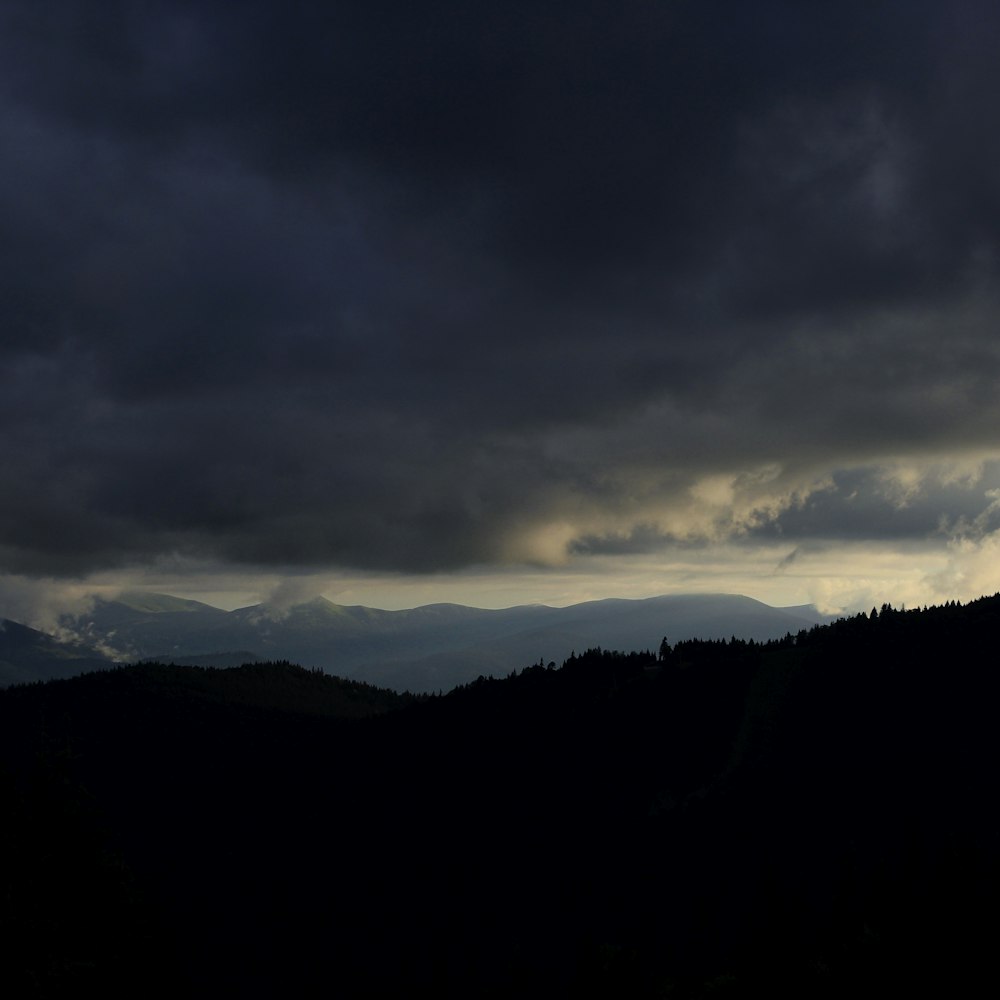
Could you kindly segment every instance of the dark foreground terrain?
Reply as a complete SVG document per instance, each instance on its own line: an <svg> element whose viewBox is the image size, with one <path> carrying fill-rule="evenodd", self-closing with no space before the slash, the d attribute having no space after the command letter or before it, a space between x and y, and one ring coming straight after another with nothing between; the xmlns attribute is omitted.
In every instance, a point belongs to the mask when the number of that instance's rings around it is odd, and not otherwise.
<svg viewBox="0 0 1000 1000"><path fill-rule="evenodd" d="M409 698L284 664L257 664L229 670L143 665L0 692L0 800L2 985L4 996L76 996L93 987L107 996L575 996L640 997L752 996L973 995L995 980L1000 842L996 797L999 596L965 605L864 615L770 642L684 642L649 653L587 652L556 668L539 664L505 680L477 682L443 697Z"/></svg>

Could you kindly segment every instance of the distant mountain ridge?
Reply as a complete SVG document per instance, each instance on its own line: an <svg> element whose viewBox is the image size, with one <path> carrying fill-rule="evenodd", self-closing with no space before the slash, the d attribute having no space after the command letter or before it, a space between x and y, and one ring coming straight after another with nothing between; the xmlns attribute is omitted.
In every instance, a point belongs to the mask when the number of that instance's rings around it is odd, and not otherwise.
<svg viewBox="0 0 1000 1000"><path fill-rule="evenodd" d="M226 611L198 602L162 594L127 592L114 600L98 600L87 614L65 617L60 624L76 640L69 644L37 632L30 643L31 655L0 656L0 684L69 675L110 663L150 660L188 664L231 666L255 660L286 660L385 687L416 692L446 690L482 675L503 675L540 660L560 663L572 653L599 646L608 649L656 649L664 635L671 640L737 638L767 640L831 620L811 607L775 608L740 595L669 595L636 600L610 598L560 608L534 604L494 610L447 603L396 611L335 604L321 597L281 611L261 605Z"/></svg>

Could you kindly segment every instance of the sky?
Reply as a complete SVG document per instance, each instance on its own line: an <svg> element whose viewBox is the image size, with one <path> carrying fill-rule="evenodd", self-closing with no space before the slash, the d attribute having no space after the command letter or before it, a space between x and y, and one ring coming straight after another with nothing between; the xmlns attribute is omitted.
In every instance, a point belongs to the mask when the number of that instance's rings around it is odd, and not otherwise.
<svg viewBox="0 0 1000 1000"><path fill-rule="evenodd" d="M149 588L231 607L264 601L280 607L321 594L339 603L395 608L446 600L489 607L674 593L726 592L834 611L967 600L1000 590L1000 127L1000 7L988 0L804 3L791 0L639 2L393 2L0 0L0 615L35 624L122 588Z"/></svg>

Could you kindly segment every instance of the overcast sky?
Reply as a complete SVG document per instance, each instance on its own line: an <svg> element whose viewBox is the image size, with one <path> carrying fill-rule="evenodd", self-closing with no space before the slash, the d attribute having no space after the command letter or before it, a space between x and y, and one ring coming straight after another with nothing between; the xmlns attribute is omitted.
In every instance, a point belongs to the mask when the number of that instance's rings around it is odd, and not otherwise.
<svg viewBox="0 0 1000 1000"><path fill-rule="evenodd" d="M1000 127L1000 7L989 0L809 3L754 0L667 2L241 2L0 0L0 615L37 620L62 601L127 584L234 604L312 596L392 608L446 600L490 606L691 591L738 591L779 605L816 601L828 609L970 598L1000 589Z"/></svg>

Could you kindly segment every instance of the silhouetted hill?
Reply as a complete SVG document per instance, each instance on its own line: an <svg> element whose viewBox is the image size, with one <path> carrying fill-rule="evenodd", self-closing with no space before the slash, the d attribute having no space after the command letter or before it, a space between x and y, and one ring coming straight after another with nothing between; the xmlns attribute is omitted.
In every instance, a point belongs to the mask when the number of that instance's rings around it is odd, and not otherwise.
<svg viewBox="0 0 1000 1000"><path fill-rule="evenodd" d="M282 806L288 797L303 805L302 769L312 773L314 765L298 758L321 743L326 754L338 745L338 727L407 705L408 698L284 663L265 663L224 670L156 664L102 670L64 680L14 687L0 693L0 847L6 871L0 914L5 961L0 972L0 992L7 996L75 996L89 988L110 996L171 995L171 986L203 995L188 970L213 966L198 935L209 931L209 913L228 920L240 910L236 882L252 886L254 870L269 871L296 839L305 844L314 834L306 825L283 831L282 822L298 823L303 816ZM345 750L339 767L350 771L350 754Z"/></svg>
<svg viewBox="0 0 1000 1000"><path fill-rule="evenodd" d="M539 662L500 680L478 680L441 697L408 700L350 684L373 717L342 718L339 681L286 665L254 665L233 672L144 666L0 692L0 786L6 802L5 856L18 858L1 905L12 985L45 982L47 996L77 995L82 984L118 997L158 989L185 996L432 996L741 997L967 996L991 980L1000 900L1000 824L993 792L1000 739L994 719L1000 680L989 653L1000 630L1000 595L966 605L862 615L767 641L685 640L653 653L586 649L553 670Z"/></svg>

